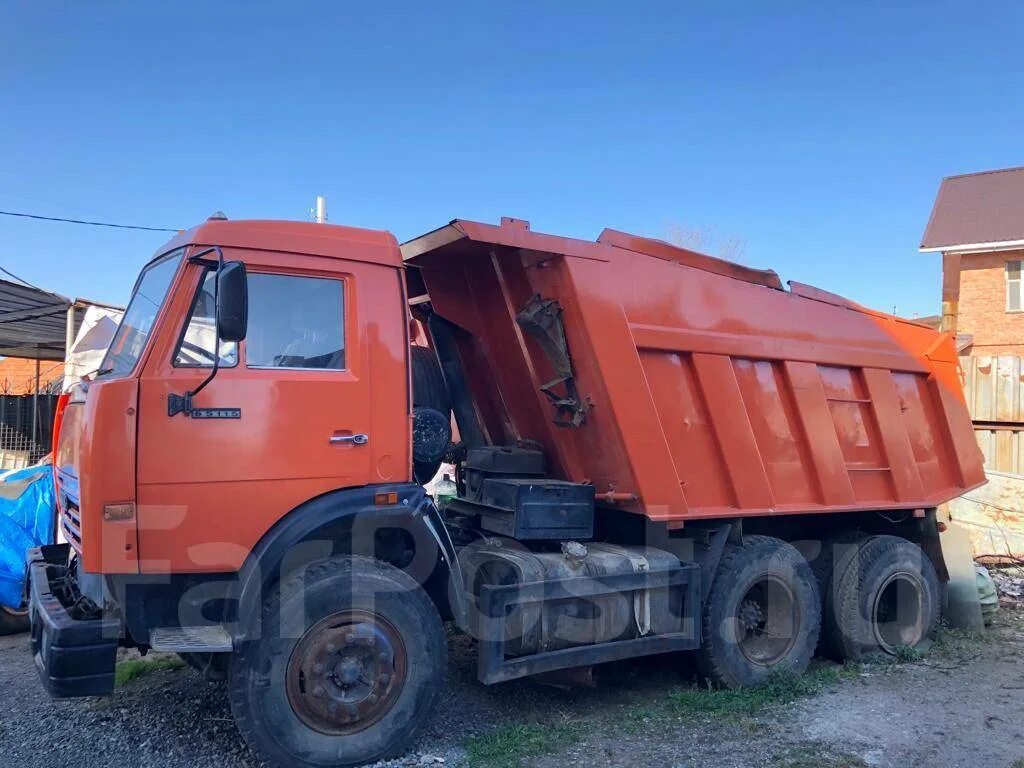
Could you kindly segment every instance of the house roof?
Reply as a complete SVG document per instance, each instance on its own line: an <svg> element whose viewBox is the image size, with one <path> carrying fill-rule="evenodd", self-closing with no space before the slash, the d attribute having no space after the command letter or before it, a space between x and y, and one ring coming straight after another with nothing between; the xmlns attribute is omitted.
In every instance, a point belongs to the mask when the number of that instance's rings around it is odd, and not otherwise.
<svg viewBox="0 0 1024 768"><path fill-rule="evenodd" d="M1024 247L1024 166L948 177L942 181L921 245L921 251L977 251Z"/></svg>
<svg viewBox="0 0 1024 768"><path fill-rule="evenodd" d="M0 279L0 357L7 357L59 361L65 361L68 308L75 307L74 329L80 328L86 307L94 305L120 310L124 308L79 298L73 300L26 284Z"/></svg>
<svg viewBox="0 0 1024 768"><path fill-rule="evenodd" d="M34 287L0 279L0 355L45 360L64 360L67 311L72 304L69 299Z"/></svg>

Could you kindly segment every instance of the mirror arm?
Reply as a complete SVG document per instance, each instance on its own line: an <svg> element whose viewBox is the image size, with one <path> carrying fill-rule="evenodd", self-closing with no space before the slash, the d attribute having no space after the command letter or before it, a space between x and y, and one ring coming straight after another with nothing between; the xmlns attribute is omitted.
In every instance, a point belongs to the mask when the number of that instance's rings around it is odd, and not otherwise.
<svg viewBox="0 0 1024 768"><path fill-rule="evenodd" d="M168 416L172 417L178 413L184 413L187 418L191 415L193 408L192 401L195 395L202 391L218 373L220 356L220 344L219 329L215 316L214 327L214 339L213 364L210 373L196 388L179 395L172 393L168 395ZM191 257L188 261L213 264L208 260L199 260L206 254L215 252L217 255L216 268L218 276L214 281L214 307L218 307L219 289L219 275L224 263L224 257L221 248L217 246L212 246Z"/></svg>

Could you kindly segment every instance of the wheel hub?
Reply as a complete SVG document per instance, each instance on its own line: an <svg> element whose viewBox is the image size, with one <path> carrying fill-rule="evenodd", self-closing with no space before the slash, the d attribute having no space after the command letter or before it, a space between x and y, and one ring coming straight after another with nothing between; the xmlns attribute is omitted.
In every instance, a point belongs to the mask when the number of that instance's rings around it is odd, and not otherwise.
<svg viewBox="0 0 1024 768"><path fill-rule="evenodd" d="M740 651L750 662L762 666L772 666L783 660L795 644L797 631L802 619L796 598L790 585L780 577L769 574L751 585L737 607L735 615L737 640Z"/></svg>
<svg viewBox="0 0 1024 768"><path fill-rule="evenodd" d="M336 665L333 673L333 677L336 683L341 687L348 688L355 684L362 677L362 665L359 659L348 657Z"/></svg>
<svg viewBox="0 0 1024 768"><path fill-rule="evenodd" d="M875 596L872 614L874 619L872 625L875 638L883 650L894 655L900 646L915 647L922 639L926 632L923 591L912 573L900 571L889 576L882 584Z"/></svg>
<svg viewBox="0 0 1024 768"><path fill-rule="evenodd" d="M326 617L308 630L294 647L286 672L286 685L289 702L297 716L314 729L332 735L350 734L370 726L386 714L394 704L404 683L407 667L406 650L398 632L385 618L361 611L348 611Z"/></svg>
<svg viewBox="0 0 1024 768"><path fill-rule="evenodd" d="M764 625L763 611L757 602L750 600L744 600L741 604L738 614L738 617L742 627L748 632L753 632Z"/></svg>

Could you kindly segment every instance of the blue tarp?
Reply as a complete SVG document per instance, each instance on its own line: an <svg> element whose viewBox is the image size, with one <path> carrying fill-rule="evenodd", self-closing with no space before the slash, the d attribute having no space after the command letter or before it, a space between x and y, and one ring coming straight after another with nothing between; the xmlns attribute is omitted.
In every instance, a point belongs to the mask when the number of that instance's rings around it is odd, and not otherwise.
<svg viewBox="0 0 1024 768"><path fill-rule="evenodd" d="M24 586L26 553L29 548L53 542L55 519L55 495L51 466L43 465L7 473L0 479L0 605L15 609L21 606Z"/></svg>

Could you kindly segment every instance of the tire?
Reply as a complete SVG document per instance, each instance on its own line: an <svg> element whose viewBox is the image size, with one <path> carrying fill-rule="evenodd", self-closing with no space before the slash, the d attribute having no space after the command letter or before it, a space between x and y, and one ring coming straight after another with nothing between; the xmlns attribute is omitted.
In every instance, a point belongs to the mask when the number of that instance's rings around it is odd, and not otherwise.
<svg viewBox="0 0 1024 768"><path fill-rule="evenodd" d="M227 680L228 664L230 660L229 654L221 653L179 653L178 655L189 667L203 675L204 679L210 682L221 683Z"/></svg>
<svg viewBox="0 0 1024 768"><path fill-rule="evenodd" d="M410 346L410 358L414 407L428 407L438 411L447 417L450 413L450 400L439 363L434 352L429 348L418 346Z"/></svg>
<svg viewBox="0 0 1024 768"><path fill-rule="evenodd" d="M263 603L261 638L244 644L234 653L228 672L229 699L238 730L259 759L280 767L352 766L398 756L406 750L435 707L442 690L447 659L445 635L436 608L416 582L406 574L378 561L355 556L324 559L289 577Z"/></svg>
<svg viewBox="0 0 1024 768"><path fill-rule="evenodd" d="M450 400L441 369L435 353L429 348L413 345L410 349L410 359L414 408L426 407L438 411L446 418L450 418L451 411ZM414 480L421 485L425 485L435 476L441 465L442 458L435 461L414 462L413 471Z"/></svg>
<svg viewBox="0 0 1024 768"><path fill-rule="evenodd" d="M835 576L837 571L844 568L856 551L864 536L853 531L845 531L825 538L821 543L821 548L816 557L809 561L819 589L822 607L822 618L820 635L816 654L841 662L843 655L839 642L840 633L835 611L835 584L839 581Z"/></svg>
<svg viewBox="0 0 1024 768"><path fill-rule="evenodd" d="M923 649L929 645L938 625L941 607L941 588L935 569L927 555L915 544L900 537L884 535L865 538L844 563L837 563L831 595L833 616L837 634L835 641L843 661L859 661L897 654L900 648Z"/></svg>
<svg viewBox="0 0 1024 768"><path fill-rule="evenodd" d="M30 627L30 622L28 610L18 611L0 606L0 636L17 634L27 632Z"/></svg>
<svg viewBox="0 0 1024 768"><path fill-rule="evenodd" d="M413 473L414 481L421 486L427 484L435 477L441 466L443 461L439 460L431 463L424 463L414 462Z"/></svg>
<svg viewBox="0 0 1024 768"><path fill-rule="evenodd" d="M765 536L746 536L742 546L727 545L703 610L702 623L702 645L696 655L699 672L713 683L728 687L754 686L765 682L773 672L782 669L804 672L813 655L818 639L821 618L818 588L809 564L793 546L781 540Z"/></svg>

